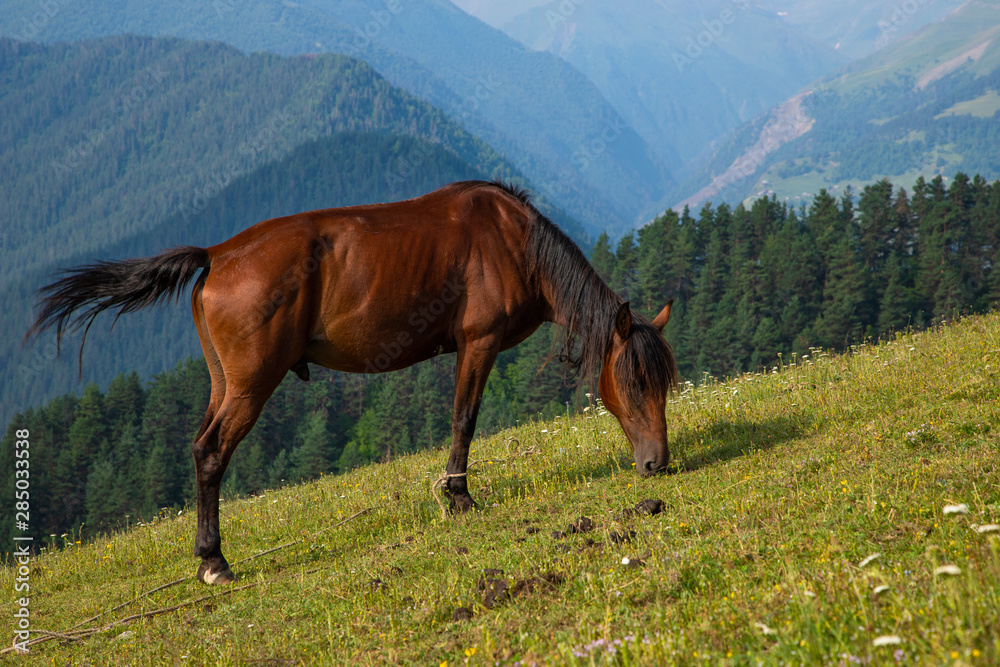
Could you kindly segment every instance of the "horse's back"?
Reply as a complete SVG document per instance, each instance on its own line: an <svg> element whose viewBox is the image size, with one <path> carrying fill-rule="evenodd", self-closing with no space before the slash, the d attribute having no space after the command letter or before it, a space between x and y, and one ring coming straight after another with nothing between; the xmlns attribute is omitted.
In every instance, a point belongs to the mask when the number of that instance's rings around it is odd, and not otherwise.
<svg viewBox="0 0 1000 667"><path fill-rule="evenodd" d="M493 184L457 183L415 199L391 203L318 210L265 221L210 249L213 265L204 290L206 312L214 310L214 319L246 319L248 309L288 340L302 339L310 362L349 371L400 369L441 352L452 351L467 337L498 330L503 338L511 322L525 322L532 331L538 318L524 315L533 296L524 272L524 247L530 210ZM511 331L511 341L521 341L523 334Z"/></svg>

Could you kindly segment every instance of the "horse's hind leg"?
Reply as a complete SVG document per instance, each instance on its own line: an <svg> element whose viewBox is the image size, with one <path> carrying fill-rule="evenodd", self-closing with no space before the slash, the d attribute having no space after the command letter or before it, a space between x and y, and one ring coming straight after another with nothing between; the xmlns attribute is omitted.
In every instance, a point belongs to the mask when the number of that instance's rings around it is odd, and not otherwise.
<svg viewBox="0 0 1000 667"><path fill-rule="evenodd" d="M235 578L221 550L221 537L219 529L219 495L221 482L233 452L255 423L264 404L277 382L263 391L258 387L256 391L228 393L208 426L192 446L196 472L197 494L197 528L194 555L202 559L198 572L199 580L211 584L232 582Z"/></svg>
<svg viewBox="0 0 1000 667"><path fill-rule="evenodd" d="M209 333L204 311L202 299L203 280L199 279L192 292L192 306L193 316L211 379L211 388L209 404L204 418L196 438L197 439L202 437L220 408L226 392L226 380L220 358L213 344Z"/></svg>

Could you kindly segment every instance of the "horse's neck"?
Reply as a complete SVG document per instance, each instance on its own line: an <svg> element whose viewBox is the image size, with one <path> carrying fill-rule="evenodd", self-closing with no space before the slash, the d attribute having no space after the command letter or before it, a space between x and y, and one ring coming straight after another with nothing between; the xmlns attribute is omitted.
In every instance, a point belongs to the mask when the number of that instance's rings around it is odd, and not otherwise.
<svg viewBox="0 0 1000 667"><path fill-rule="evenodd" d="M591 269L589 273L579 276L580 291L571 296L564 294L558 295L552 294L551 290L543 290L550 312L549 321L572 330L575 334L586 337L591 332L584 330L594 326L592 314L599 313L616 312L623 300Z"/></svg>

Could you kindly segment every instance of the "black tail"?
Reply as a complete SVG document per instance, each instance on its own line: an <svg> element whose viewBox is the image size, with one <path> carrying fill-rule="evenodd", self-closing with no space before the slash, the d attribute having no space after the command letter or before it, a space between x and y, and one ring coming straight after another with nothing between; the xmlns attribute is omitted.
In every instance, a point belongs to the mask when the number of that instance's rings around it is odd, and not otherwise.
<svg viewBox="0 0 1000 667"><path fill-rule="evenodd" d="M200 269L209 267L209 255L206 249L187 246L170 249L154 257L102 262L63 271L65 277L39 290L41 311L25 335L24 342L55 325L58 346L64 333L71 328L84 328L83 340L96 316L105 310L117 308L116 320L123 314L135 311L157 303L167 297L175 297ZM81 341L80 354L82 359L83 341Z"/></svg>

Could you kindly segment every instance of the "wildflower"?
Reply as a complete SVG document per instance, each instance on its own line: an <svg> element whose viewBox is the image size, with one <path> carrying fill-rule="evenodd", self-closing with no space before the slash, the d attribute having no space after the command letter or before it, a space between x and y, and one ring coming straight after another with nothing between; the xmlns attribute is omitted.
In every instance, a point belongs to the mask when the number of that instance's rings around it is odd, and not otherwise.
<svg viewBox="0 0 1000 667"><path fill-rule="evenodd" d="M621 561L621 564L626 566L630 564L630 559L627 557L623 557Z"/></svg>
<svg viewBox="0 0 1000 667"><path fill-rule="evenodd" d="M755 623L755 625L764 635L770 635L775 634L775 630L760 622Z"/></svg>
<svg viewBox="0 0 1000 667"><path fill-rule="evenodd" d="M985 525L981 525L976 528L977 533L982 534L993 533L1000 532L1000 525L996 524L987 524Z"/></svg>
<svg viewBox="0 0 1000 667"><path fill-rule="evenodd" d="M961 574L961 570L958 566L951 564L945 565L935 568L934 573L935 577L940 575L953 576L957 576Z"/></svg>
<svg viewBox="0 0 1000 667"><path fill-rule="evenodd" d="M875 638L872 642L873 646L877 647L891 645L897 645L901 643L901 638L896 635L883 635Z"/></svg>
<svg viewBox="0 0 1000 667"><path fill-rule="evenodd" d="M876 586L872 593L876 596L877 596L886 591L889 590L889 586L885 585Z"/></svg>
<svg viewBox="0 0 1000 667"><path fill-rule="evenodd" d="M958 514L968 514L969 510L968 506L963 503L961 504L955 504L945 505L943 509L943 515Z"/></svg>
<svg viewBox="0 0 1000 667"><path fill-rule="evenodd" d="M864 568L871 563L881 557L881 553L877 552L872 554L867 557L862 561L858 564L859 570Z"/></svg>

